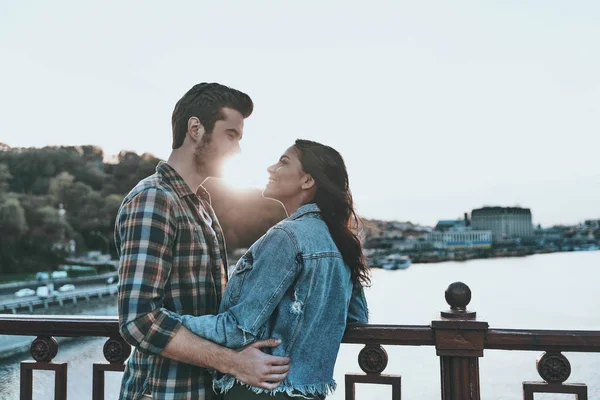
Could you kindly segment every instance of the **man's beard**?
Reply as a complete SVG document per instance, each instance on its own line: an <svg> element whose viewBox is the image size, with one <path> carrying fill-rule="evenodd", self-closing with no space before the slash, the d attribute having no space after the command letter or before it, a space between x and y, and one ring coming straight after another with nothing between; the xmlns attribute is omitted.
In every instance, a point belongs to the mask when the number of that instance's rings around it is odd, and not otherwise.
<svg viewBox="0 0 600 400"><path fill-rule="evenodd" d="M205 133L194 150L193 158L195 167L198 172L208 176L218 177L221 173L220 169L220 165L215 165L218 158L214 146L212 146L212 134Z"/></svg>

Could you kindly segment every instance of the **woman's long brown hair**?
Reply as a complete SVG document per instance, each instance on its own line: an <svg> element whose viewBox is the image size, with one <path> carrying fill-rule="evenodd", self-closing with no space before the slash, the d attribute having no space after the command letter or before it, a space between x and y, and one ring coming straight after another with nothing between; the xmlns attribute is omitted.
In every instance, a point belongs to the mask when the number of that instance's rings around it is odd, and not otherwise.
<svg viewBox="0 0 600 400"><path fill-rule="evenodd" d="M320 209L323 219L327 225L331 235L346 264L349 266L353 283L368 286L370 282L370 271L365 261L360 240L355 232L359 225L359 220L354 208L352 195L349 186L349 181L345 163L342 157L337 151L330 147L313 141L298 139L295 144L303 170L312 176L315 182L317 189L314 201Z"/></svg>

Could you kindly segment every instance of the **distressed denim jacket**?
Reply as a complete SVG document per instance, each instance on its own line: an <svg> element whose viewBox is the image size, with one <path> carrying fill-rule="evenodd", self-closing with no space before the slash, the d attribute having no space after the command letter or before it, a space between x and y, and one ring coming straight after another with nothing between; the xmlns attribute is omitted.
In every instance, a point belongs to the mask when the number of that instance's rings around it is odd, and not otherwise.
<svg viewBox="0 0 600 400"><path fill-rule="evenodd" d="M350 272L334 242L316 204L311 203L301 207L291 216L272 228L252 246L238 262L226 288L218 315L192 316L181 316L183 325L199 336L230 348L240 348L260 339L277 338L283 342L277 347L266 349L270 354L291 357L290 372L275 390L252 388L256 393L269 393L284 392L291 396L329 395L335 388L333 372L340 345L347 323L368 323L367 305L362 287L353 285ZM237 381L232 375L216 374L213 384L216 390L224 392L230 389Z"/></svg>

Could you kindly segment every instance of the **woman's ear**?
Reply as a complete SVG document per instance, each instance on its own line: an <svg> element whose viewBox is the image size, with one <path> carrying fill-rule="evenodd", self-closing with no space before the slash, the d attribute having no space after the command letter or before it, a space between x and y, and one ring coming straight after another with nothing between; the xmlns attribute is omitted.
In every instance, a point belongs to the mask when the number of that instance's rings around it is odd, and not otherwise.
<svg viewBox="0 0 600 400"><path fill-rule="evenodd" d="M305 174L304 179L303 177L302 189L310 189L314 187L315 186L315 182L313 178L310 174Z"/></svg>

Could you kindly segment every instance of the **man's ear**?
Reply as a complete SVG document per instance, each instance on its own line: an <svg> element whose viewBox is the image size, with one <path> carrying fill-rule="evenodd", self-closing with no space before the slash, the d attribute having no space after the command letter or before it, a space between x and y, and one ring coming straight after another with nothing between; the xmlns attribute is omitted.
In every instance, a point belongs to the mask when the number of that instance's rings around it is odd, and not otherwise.
<svg viewBox="0 0 600 400"><path fill-rule="evenodd" d="M303 177L302 189L310 189L314 187L315 186L315 182L313 178L310 174L305 174L304 179Z"/></svg>
<svg viewBox="0 0 600 400"><path fill-rule="evenodd" d="M193 116L188 119L188 126L187 135L195 142L199 141L203 136L205 132L205 128L197 117Z"/></svg>

